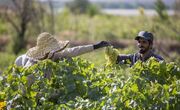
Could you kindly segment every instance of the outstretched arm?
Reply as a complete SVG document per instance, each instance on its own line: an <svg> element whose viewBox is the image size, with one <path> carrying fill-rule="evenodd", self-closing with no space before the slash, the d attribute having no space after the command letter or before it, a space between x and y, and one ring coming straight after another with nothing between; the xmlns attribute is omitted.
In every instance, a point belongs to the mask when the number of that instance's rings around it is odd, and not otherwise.
<svg viewBox="0 0 180 110"><path fill-rule="evenodd" d="M67 48L60 52L54 54L53 58L51 59L56 60L60 58L73 57L81 55L92 51L96 49L97 49L111 45L109 43L105 41L102 41L93 45L90 45L78 46L71 48Z"/></svg>

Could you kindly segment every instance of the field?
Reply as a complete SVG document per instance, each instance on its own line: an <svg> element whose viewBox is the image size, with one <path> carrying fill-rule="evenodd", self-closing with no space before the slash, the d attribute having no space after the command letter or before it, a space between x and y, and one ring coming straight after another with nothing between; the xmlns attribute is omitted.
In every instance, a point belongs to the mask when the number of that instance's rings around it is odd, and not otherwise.
<svg viewBox="0 0 180 110"><path fill-rule="evenodd" d="M33 24L30 24L25 37L27 44L21 52L16 55L12 53L12 43L15 32L9 24L1 19L0 20L0 75L0 109L2 108L9 107L15 109L78 109L82 110L86 109L93 110L103 109L114 110L119 109L126 110L146 109L155 110L153 109L178 110L180 107L180 46L180 19L175 16L169 16L168 20L163 20L156 16L145 16L145 15L126 17L128 16L114 16L101 14L93 16L85 15L87 14L78 15L74 15L66 10L55 17L55 33L56 37L61 40L70 40L70 44L69 47L88 44L94 44L103 40L110 42L113 46L119 50L119 54L126 54L133 53L137 51L136 43L134 38L140 30L147 30L151 32L155 35L154 48L156 52L165 58L165 62L156 62L153 58L146 62L145 63L139 62L134 66L130 68L128 65L120 65L106 66L105 52L104 48L70 59L54 62L47 60L41 62L27 69L21 67L17 67L13 64L17 56L18 56L24 53L31 47L36 46L36 39L39 33L33 26ZM48 21L45 21L45 25L43 31L49 32ZM34 75L33 83L29 85L29 75Z"/></svg>
<svg viewBox="0 0 180 110"><path fill-rule="evenodd" d="M79 109L83 110L85 109L89 110L106 109L110 110L123 109L133 109L131 110L140 109L153 109L178 110L180 101L179 97L180 85L180 67L174 63L157 62L154 58L145 63L140 62L136 63L132 68L129 68L125 65L117 65L112 67L108 67L102 64L102 67L96 68L93 64L79 58L74 58L72 59L65 60L63 61L53 62L49 60L43 61L27 69L20 67L13 66L9 67L7 71L6 70L1 78L0 87L1 91L0 100L2 104L2 108L6 106L9 108L18 109L62 109Z"/></svg>
<svg viewBox="0 0 180 110"><path fill-rule="evenodd" d="M153 33L155 37L155 44L154 46L157 52L162 54L168 61L175 61L179 62L179 56L180 52L179 51L180 45L179 40L180 42L180 21L177 17L173 16L169 16L169 19L164 21L156 16L147 16L143 15L139 16L133 16L129 17L125 16L99 15L91 17L87 15L74 15L66 10L57 16L56 14L55 23L56 21L55 30L55 34L58 39L63 40L70 40L70 47L72 46L95 43L99 41L104 40L111 42L117 48L123 49L124 51L128 51L131 53L136 51L136 45L134 39L138 32L142 30L147 30ZM16 56L18 55L13 55L11 50L12 38L15 33L7 22L0 20L0 35L1 33L0 39L1 51L7 54L11 54L8 56ZM39 33L34 31L31 23L30 25L25 38L28 43L24 50L20 54L25 53L28 48L35 46L36 42L36 38ZM6 63L1 58L0 62ZM49 32L47 27L45 31ZM98 57L98 53L94 56ZM12 62L7 62L7 65ZM131 48L134 47L134 49Z"/></svg>

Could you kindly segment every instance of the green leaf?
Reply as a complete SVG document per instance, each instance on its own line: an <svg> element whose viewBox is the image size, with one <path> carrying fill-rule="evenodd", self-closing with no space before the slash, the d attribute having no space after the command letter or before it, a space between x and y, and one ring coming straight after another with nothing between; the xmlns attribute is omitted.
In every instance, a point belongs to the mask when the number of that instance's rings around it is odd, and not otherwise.
<svg viewBox="0 0 180 110"><path fill-rule="evenodd" d="M138 88L137 84L133 84L131 87L131 90L134 92L138 92L139 91Z"/></svg>

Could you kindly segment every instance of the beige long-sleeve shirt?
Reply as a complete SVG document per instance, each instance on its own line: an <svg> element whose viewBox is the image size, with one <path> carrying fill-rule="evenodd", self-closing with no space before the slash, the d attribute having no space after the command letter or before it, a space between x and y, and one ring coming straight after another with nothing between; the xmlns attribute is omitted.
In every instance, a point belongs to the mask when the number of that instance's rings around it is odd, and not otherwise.
<svg viewBox="0 0 180 110"><path fill-rule="evenodd" d="M78 46L70 48L67 48L61 51L62 52L55 53L52 59L52 60L56 61L55 60L61 59L59 58L73 57L83 54L90 52L94 50L93 45L86 45L82 46ZM22 55L16 58L18 59L15 60L15 64L18 66L28 67L33 65L38 62L38 61L34 59L29 57L25 54Z"/></svg>

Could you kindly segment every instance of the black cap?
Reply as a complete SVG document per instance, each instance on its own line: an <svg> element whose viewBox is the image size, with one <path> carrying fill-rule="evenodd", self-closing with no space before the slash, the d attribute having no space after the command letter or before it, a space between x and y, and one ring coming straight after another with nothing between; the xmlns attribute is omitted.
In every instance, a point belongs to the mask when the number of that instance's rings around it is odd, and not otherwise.
<svg viewBox="0 0 180 110"><path fill-rule="evenodd" d="M139 38L142 38L148 40L153 41L153 34L149 32L145 31L141 31L137 34L139 35L135 37L135 40L139 40Z"/></svg>

